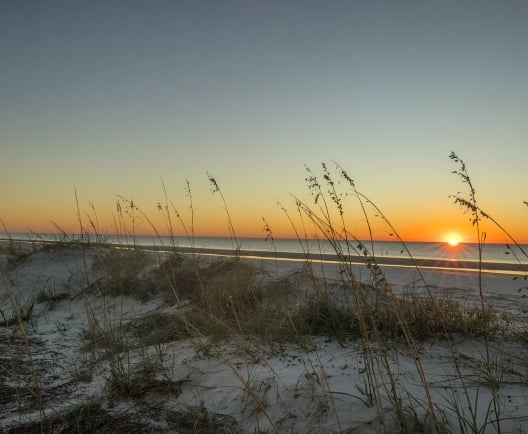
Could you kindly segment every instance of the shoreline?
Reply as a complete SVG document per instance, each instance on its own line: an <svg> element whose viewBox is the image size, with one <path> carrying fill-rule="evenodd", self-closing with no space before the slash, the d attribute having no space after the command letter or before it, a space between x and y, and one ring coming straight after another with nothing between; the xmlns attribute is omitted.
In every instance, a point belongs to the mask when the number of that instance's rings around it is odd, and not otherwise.
<svg viewBox="0 0 528 434"><path fill-rule="evenodd" d="M230 257L237 256L248 259L261 259L283 261L302 261L307 260L324 263L336 263L345 262L349 264L368 266L368 264L391 267L420 268L438 270L449 270L469 272L483 272L515 275L520 274L528 274L528 264L523 263L469 260L420 258L385 256L377 256L373 257L357 255L339 255L335 253L310 253L256 250L252 249L235 249L179 246L148 245L124 243L105 243L115 248L127 249L132 248L156 252L176 252L186 254L194 254L206 256L226 256ZM10 239L0 238L0 246L7 245L11 242L22 244L37 245L52 245L57 241L38 240Z"/></svg>
<svg viewBox="0 0 528 434"><path fill-rule="evenodd" d="M178 251L182 253L219 256L239 256L245 258L257 259L302 261L306 260L329 263L339 263L345 261L350 264L357 265L377 264L381 266L418 268L445 269L454 269L462 271L475 272L480 271L510 274L515 273L528 273L528 264L524 264L493 262L482 262L480 267L479 261L414 258L402 258L386 256L381 256L372 258L358 255L343 255L320 253L307 254L292 252L274 252L255 250L248 250L200 248L179 247L166 249L153 246L137 246L137 248L154 251Z"/></svg>

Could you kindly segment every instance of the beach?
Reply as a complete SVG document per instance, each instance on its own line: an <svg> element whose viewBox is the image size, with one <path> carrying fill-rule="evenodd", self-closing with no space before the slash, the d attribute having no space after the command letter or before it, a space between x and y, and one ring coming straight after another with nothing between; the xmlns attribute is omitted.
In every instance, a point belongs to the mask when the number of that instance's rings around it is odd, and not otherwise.
<svg viewBox="0 0 528 434"><path fill-rule="evenodd" d="M528 119L528 1L209 1L1 1L0 150L0 434L394 434L528 434Z"/></svg>
<svg viewBox="0 0 528 434"><path fill-rule="evenodd" d="M73 420L87 432L193 432L348 432L368 433L389 432L459 432L476 426L481 432L528 432L528 348L526 336L528 308L526 282L522 274L493 272L493 267L481 275L460 264L421 264L379 262L384 277L397 297L408 294L447 298L465 306L481 306L480 291L497 316L502 331L491 337L474 331L435 334L409 342L405 334L384 335L383 342L374 339L366 345L364 337L353 334L298 336L294 339L260 338L242 330L220 337L209 335L192 323L194 334L171 329L169 321L186 316L193 319L193 294L179 293L176 301L160 289L160 272L174 253L144 248L139 255L122 248L91 245L46 245L30 251L16 252L3 247L1 257L0 389L0 430L7 432L69 432ZM244 251L240 260L248 262L266 288L279 281L288 292L286 310L293 312L323 287L324 294L348 304L342 288L350 283L336 257L306 258L284 254L264 255L260 252ZM201 258L201 280L214 282L217 288L225 288L226 280L217 279L231 267L232 251L180 250L179 255ZM373 280L372 270L353 259L346 266L347 273L366 285ZM175 334L153 341L153 332L170 328ZM134 285L147 293L148 297L124 291ZM127 285L116 287L116 276ZM175 278L184 279L176 268ZM262 306L275 302L264 299Z"/></svg>

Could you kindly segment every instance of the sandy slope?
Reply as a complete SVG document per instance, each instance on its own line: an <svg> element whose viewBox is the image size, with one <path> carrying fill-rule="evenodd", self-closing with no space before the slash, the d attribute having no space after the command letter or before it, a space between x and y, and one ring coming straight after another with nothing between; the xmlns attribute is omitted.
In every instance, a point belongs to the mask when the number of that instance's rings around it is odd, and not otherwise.
<svg viewBox="0 0 528 434"><path fill-rule="evenodd" d="M184 424L183 414L209 414L227 432L384 432L367 384L362 343L356 339L342 343L317 337L307 349L289 343L273 349L248 343L245 339L217 344L201 339L178 341L123 352L121 367L132 377L149 361L158 369L149 379L151 387L139 396L123 398L110 387L112 362L102 357L96 360L91 352L83 350L81 335L90 328L90 318L115 322L124 327L151 313L170 313L185 306L167 305L161 296L142 301L129 297L101 298L88 290L101 276L94 264L101 252L96 249L60 248L41 250L16 261L3 253L0 301L4 322L0 330L0 429L5 430L41 419L41 411L52 418L92 399L113 415L137 415L154 432L177 432ZM510 339L493 341L489 349L494 366L486 366L486 347L481 339L455 336L451 350L447 342L433 339L417 345L420 358L441 423L452 433L460 430L454 404L470 419L467 401L474 407L477 425L487 432L497 432L497 425L489 422L491 391L486 373L495 372L501 381L499 391L501 432L528 433L528 344ZM402 342L393 342L388 353L388 364L394 376L410 426L426 430L431 427L424 391L413 357ZM486 275L484 289L500 310L511 315L519 327L524 326L527 307L519 282L508 276ZM455 272L441 273L426 271L427 280L433 291L471 300L476 275ZM397 291L423 290L423 282L417 282L415 270L389 267L385 272ZM390 396L386 370L380 366L379 384L389 433L399 431ZM13 303L23 313L33 307L22 329L14 324ZM281 261L276 272L286 276L300 263ZM324 271L326 279L336 278L337 269L329 264ZM455 352L460 363L462 378L456 372L451 351ZM152 254L152 261L142 267L155 267L158 259Z"/></svg>

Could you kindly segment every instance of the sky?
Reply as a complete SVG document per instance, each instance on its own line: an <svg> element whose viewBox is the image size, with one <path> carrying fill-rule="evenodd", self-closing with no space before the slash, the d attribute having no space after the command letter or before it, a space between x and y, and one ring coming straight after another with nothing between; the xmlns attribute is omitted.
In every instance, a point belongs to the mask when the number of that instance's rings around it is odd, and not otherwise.
<svg viewBox="0 0 528 434"><path fill-rule="evenodd" d="M262 237L263 216L276 237L294 235L286 214L296 216L295 198L311 201L305 179L307 166L321 176L321 163L326 162L333 173L334 161L344 168L362 193L375 202L405 240L438 241L457 233L462 242L476 240L469 215L453 203L452 195L468 189L452 171L459 167L447 157L454 150L466 163L481 207L501 223L519 242L528 242L528 171L528 3L524 1L318 1L258 0L223 1L49 0L45 2L0 0L0 217L9 232L77 230L77 214L97 216L98 231L113 233L123 221L116 208L117 200L130 199L161 233L168 227L156 205L169 203L198 235L228 235L228 218L221 195L211 193L208 172L218 182L237 235ZM345 223L360 239L368 235L366 221L351 197ZM387 239L390 230L372 214L371 224L376 239ZM487 222L483 228L490 242L503 242L506 237ZM137 231L151 230L144 217L137 220ZM188 180L192 199L185 193Z"/></svg>

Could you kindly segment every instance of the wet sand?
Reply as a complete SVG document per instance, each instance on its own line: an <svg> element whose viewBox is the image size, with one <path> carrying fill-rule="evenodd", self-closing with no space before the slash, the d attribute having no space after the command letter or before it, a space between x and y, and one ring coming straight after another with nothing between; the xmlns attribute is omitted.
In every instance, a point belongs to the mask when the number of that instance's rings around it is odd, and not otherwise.
<svg viewBox="0 0 528 434"><path fill-rule="evenodd" d="M487 262L456 260L451 260L378 256L373 259L367 256L353 255L344 255L317 253L277 252L269 251L203 248L156 246L136 246L141 249L157 251L175 251L188 254L223 256L238 256L246 258L253 258L274 259L282 261L302 261L307 260L334 263L345 262L351 264L363 265L376 263L381 266L408 267L443 269L453 269L463 271L483 271L511 273L528 273L528 264L521 264L501 262ZM128 245L121 245L118 247L131 247Z"/></svg>
<svg viewBox="0 0 528 434"><path fill-rule="evenodd" d="M415 267L430 269L468 271L474 272L478 271L519 275L528 274L528 264L524 263L483 261L471 260L441 259L383 256L373 257L357 255L340 255L333 253L322 253L312 252L308 253L272 251L241 249L223 249L200 247L174 246L164 245L143 245L130 243L124 244L113 243L112 246L119 248L135 248L149 251L170 252L177 252L187 254L218 256L237 256L247 258L257 258L281 261L303 261L308 260L329 263L338 263L343 262L356 265L376 264L381 266L394 267ZM37 245L53 244L57 242L41 240L31 241L20 239L0 239L0 247L6 248L11 241L24 248L32 249Z"/></svg>

